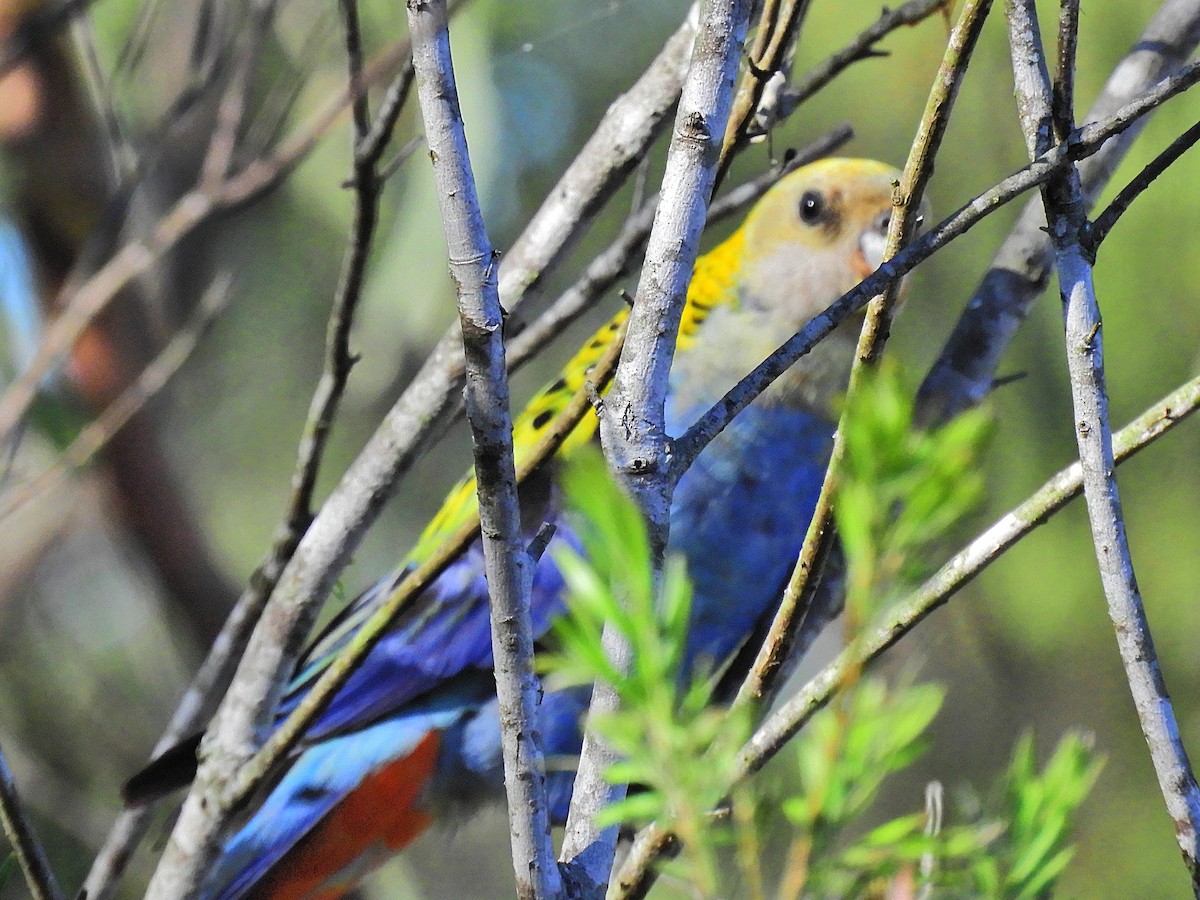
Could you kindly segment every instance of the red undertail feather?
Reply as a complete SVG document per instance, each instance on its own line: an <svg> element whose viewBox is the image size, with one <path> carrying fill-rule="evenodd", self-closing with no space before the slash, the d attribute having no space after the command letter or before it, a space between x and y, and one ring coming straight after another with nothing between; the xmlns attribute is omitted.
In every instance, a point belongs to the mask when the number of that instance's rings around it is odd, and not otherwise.
<svg viewBox="0 0 1200 900"><path fill-rule="evenodd" d="M355 885L363 873L382 863L421 834L433 822L430 814L416 806L434 770L439 746L439 732L430 732L416 747L412 753L391 763L369 776L268 872L248 895L253 900L338 900Z"/></svg>

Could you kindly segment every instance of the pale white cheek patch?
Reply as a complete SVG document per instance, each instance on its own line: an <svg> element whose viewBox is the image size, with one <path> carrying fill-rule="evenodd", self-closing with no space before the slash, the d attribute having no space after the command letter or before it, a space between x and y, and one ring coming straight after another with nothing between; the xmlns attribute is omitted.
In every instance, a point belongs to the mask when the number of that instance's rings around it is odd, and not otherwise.
<svg viewBox="0 0 1200 900"><path fill-rule="evenodd" d="M885 234L871 230L863 233L860 239L860 248L869 269L873 271L882 264L887 239Z"/></svg>

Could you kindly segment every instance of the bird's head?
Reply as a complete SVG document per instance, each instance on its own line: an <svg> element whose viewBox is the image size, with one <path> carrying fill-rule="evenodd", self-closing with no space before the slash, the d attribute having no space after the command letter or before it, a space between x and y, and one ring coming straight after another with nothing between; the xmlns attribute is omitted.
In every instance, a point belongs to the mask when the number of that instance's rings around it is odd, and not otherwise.
<svg viewBox="0 0 1200 900"><path fill-rule="evenodd" d="M758 363L881 264L892 210L893 187L902 174L890 166L870 160L834 158L807 165L784 177L757 202L739 231L697 265L697 280L727 267L730 303L712 302L713 286L693 282L691 299L707 301L698 324L675 363L672 380L680 410L702 406L720 396ZM764 395L763 402L801 406L824 415L833 415L835 399L845 388L862 319L862 313L850 317L780 377Z"/></svg>
<svg viewBox="0 0 1200 900"><path fill-rule="evenodd" d="M741 271L741 303L745 306L784 316L795 331L873 271L881 264L892 208L893 187L902 174L892 167L874 160L830 158L802 167L781 180L756 204L743 225L745 254Z"/></svg>

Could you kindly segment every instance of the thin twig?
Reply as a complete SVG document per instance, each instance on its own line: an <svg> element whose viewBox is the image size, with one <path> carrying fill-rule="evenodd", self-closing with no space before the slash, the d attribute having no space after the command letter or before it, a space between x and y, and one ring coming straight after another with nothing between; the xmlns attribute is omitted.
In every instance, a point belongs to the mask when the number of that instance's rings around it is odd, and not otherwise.
<svg viewBox="0 0 1200 900"><path fill-rule="evenodd" d="M1058 50L1052 97L1052 115L1056 140L1062 140L1075 129L1075 115L1074 111L1076 60L1078 44L1079 0L1060 0L1057 46Z"/></svg>
<svg viewBox="0 0 1200 900"><path fill-rule="evenodd" d="M429 145L458 305L467 370L465 404L472 435L486 577L512 855L517 895L522 900L554 900L564 893L551 839L549 806L545 786L545 758L539 711L542 684L534 671L534 640L530 610L534 561L526 551L518 499L509 392L503 337L503 316L496 282L496 259L483 220L468 151L452 64L445 6L436 0L408 0L407 6L419 100Z"/></svg>
<svg viewBox="0 0 1200 900"><path fill-rule="evenodd" d="M352 172L350 180L355 196L351 230L327 326L324 368L311 400L294 467L291 496L278 540L293 550L312 520L312 500L321 462L333 423L356 359L349 348L350 331L365 280L366 266L379 218L379 200L383 184L376 167L412 84L413 72L411 61L405 61L389 92L387 108L374 125L371 120L363 77L363 58L356 0L340 0L347 54L349 94L352 98ZM369 152L360 152L370 140ZM373 134L384 136L374 140Z"/></svg>
<svg viewBox="0 0 1200 900"><path fill-rule="evenodd" d="M755 773L777 754L837 692L848 672L860 670L875 661L1012 547L1076 498L1082 490L1082 470L1078 461L1056 473L1022 503L998 519L951 558L917 590L887 610L884 619L860 640L847 648L765 721L741 752L739 777ZM1120 464L1161 437L1200 409L1200 378L1195 378L1158 401L1114 436L1115 463ZM672 833L654 825L640 831L617 877L615 896L624 900L644 896L653 861L670 852L676 838Z"/></svg>
<svg viewBox="0 0 1200 900"><path fill-rule="evenodd" d="M1041 203L1032 198L996 254L987 273L974 292L918 394L918 418L926 424L945 420L982 400L992 389L1004 352L1048 281L1052 258ZM1200 40L1200 0L1165 0L1127 54L1115 66L1103 90L1084 119L1081 135L1111 118L1138 98L1149 98L1195 65L1187 62ZM1095 202L1146 121L1143 117L1137 126L1125 131L1079 167L1089 205Z"/></svg>
<svg viewBox="0 0 1200 900"><path fill-rule="evenodd" d="M215 128L200 167L198 182L202 187L209 184L220 185L229 175L239 143L239 137L249 103L254 73L265 40L274 17L275 3L271 0L252 4L252 24L238 34L233 73L217 106Z"/></svg>
<svg viewBox="0 0 1200 900"><path fill-rule="evenodd" d="M230 277L223 276L216 279L201 299L191 321L185 323L131 384L91 422L84 427L61 454L58 461L7 492L0 504L0 521L18 511L33 498L44 495L58 485L73 472L85 467L144 405L159 393L191 355L200 341L227 306L230 298Z"/></svg>
<svg viewBox="0 0 1200 900"><path fill-rule="evenodd" d="M342 19L349 80L349 92L353 95L352 108L352 116L354 139L355 144L361 141L371 127L369 104L369 98L362 84L362 76L364 56L357 0L338 0L338 6Z"/></svg>
<svg viewBox="0 0 1200 900"><path fill-rule="evenodd" d="M31 894L35 900L64 900L64 895L54 875L44 851L24 813L12 774L2 750L0 750L0 823L3 827L3 832L14 850Z"/></svg>
<svg viewBox="0 0 1200 900"><path fill-rule="evenodd" d="M1200 898L1200 792L1187 755L1154 646L1149 623L1137 583L1116 481L1104 366L1102 322L1093 279L1093 265L1083 245L1087 209L1077 168L1071 164L1042 185L1042 196L1060 284L1076 434L1082 468L1085 495L1098 568L1125 673L1159 783L1196 896ZM1043 152L1053 140L1053 97L1033 0L1014 0L1007 9L1018 110L1030 157Z"/></svg>
<svg viewBox="0 0 1200 900"><path fill-rule="evenodd" d="M635 170L632 187L632 196L630 206L630 217L634 216L645 206L651 159L648 154L639 161Z"/></svg>
<svg viewBox="0 0 1200 900"><path fill-rule="evenodd" d="M390 143L399 114L409 93L413 76L411 60L408 60L392 80L385 92L378 111L366 134L358 140L355 150L357 156L378 162ZM380 176L385 181L390 173L387 169L393 164L388 164Z"/></svg>
<svg viewBox="0 0 1200 900"><path fill-rule="evenodd" d="M781 0L777 2L764 3L757 27L755 42L749 61L734 99L723 141L717 183L722 181L734 157L749 142L751 125L771 78L783 75L811 0Z"/></svg>
<svg viewBox="0 0 1200 900"><path fill-rule="evenodd" d="M114 104L110 102L112 85L107 81L99 59L95 30L89 10L83 7L72 19L72 31L83 72L88 95L94 110L104 127L105 148L108 152L108 176L111 184L121 184L137 165L137 155L128 138Z"/></svg>
<svg viewBox="0 0 1200 900"><path fill-rule="evenodd" d="M425 138L422 133L411 138L386 162L379 168L379 180L385 182L390 179L412 156L415 152L425 145Z"/></svg>
<svg viewBox="0 0 1200 900"><path fill-rule="evenodd" d="M733 99L733 84L750 14L751 0L704 0L691 65L682 90L654 222L630 320L629 337L600 422L601 440L612 471L645 516L656 570L661 565L667 534L673 478L664 419L668 377L681 315L715 181L717 165ZM598 828L594 818L601 808L624 796L624 786L610 784L604 776L617 756L589 727L585 733L560 859L582 868L587 878L597 885L608 884L618 835L616 827ZM628 671L630 653L627 641L615 627L604 628L603 649L618 671ZM618 702L614 687L600 681L594 687L588 719L616 709Z"/></svg>
<svg viewBox="0 0 1200 900"><path fill-rule="evenodd" d="M952 0L910 0L895 9L885 8L877 20L861 32L847 45L808 71L780 95L778 114L780 118L785 118L855 62L888 55L876 48L876 44L900 27L916 25L939 10L948 11Z"/></svg>
<svg viewBox="0 0 1200 900"><path fill-rule="evenodd" d="M103 99L105 104L113 105L118 81L131 78L140 64L150 43L156 21L165 6L164 0L146 0L146 2L138 4L133 22L127 27L127 35L112 66L112 72L107 84L107 93Z"/></svg>
<svg viewBox="0 0 1200 900"><path fill-rule="evenodd" d="M991 5L991 0L968 0L949 38L947 49L935 78L895 196L884 260L890 259L903 247L917 227L924 192L961 83ZM834 541L833 499L844 449L845 419L836 430L830 461L800 554L771 629L738 693L738 702L762 702L781 681L780 676L805 613L815 596L819 575ZM852 394L860 390L865 370L877 364L888 336L899 297L900 281L892 281L868 306L853 365L848 391Z"/></svg>
<svg viewBox="0 0 1200 900"><path fill-rule="evenodd" d="M1129 182L1094 220L1085 232L1084 249L1094 259L1099 247L1121 216L1144 191L1171 165L1192 147L1200 138L1200 121L1176 139Z"/></svg>
<svg viewBox="0 0 1200 900"><path fill-rule="evenodd" d="M242 155L261 155L279 142L296 107L298 99L309 85L303 78L291 78L277 84L272 84L258 104L253 119L248 123L240 142ZM303 42L295 53L296 59L305 60L320 58L339 30L332 25L336 13L330 6L322 4L319 13L315 14L307 24Z"/></svg>

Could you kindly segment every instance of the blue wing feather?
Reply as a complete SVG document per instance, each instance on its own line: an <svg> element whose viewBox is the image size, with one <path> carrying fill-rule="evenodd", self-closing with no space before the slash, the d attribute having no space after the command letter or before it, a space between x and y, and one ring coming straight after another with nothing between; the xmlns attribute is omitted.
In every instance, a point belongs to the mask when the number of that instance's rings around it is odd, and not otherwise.
<svg viewBox="0 0 1200 900"><path fill-rule="evenodd" d="M316 740L330 734L350 730L389 715L467 668L491 669L492 655L483 552L477 541L441 574L421 597L420 612L383 637L310 729L307 740ZM531 612L535 637L540 637L563 608L563 580L547 551L534 571ZM279 709L281 718L292 712L310 685L306 674L299 676ZM560 521L552 543L579 549L578 541L565 521ZM363 608L368 611L396 582L389 578L372 589Z"/></svg>

